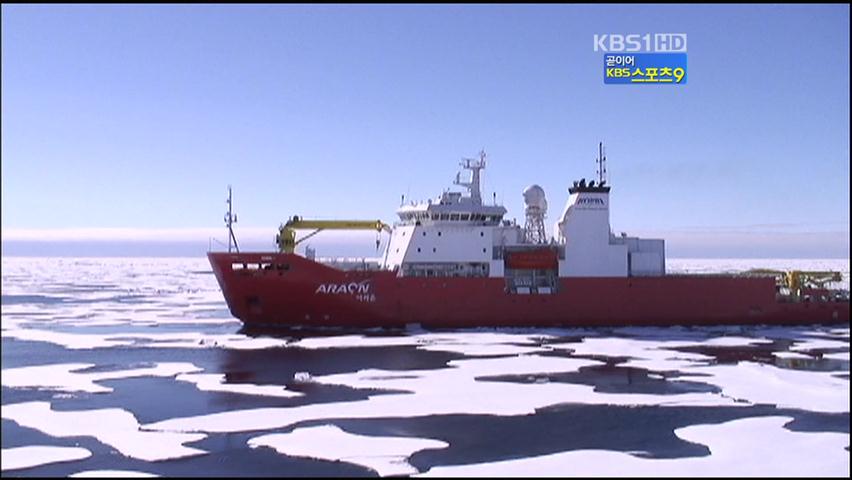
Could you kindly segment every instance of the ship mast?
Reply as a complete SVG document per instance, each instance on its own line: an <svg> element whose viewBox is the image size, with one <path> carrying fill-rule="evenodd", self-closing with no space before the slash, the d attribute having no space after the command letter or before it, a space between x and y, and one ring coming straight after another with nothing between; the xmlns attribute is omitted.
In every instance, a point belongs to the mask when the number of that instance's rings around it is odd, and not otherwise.
<svg viewBox="0 0 852 480"><path fill-rule="evenodd" d="M603 186L606 180L606 173L607 173L605 164L606 160L604 149L601 142L599 142L599 156L596 160L598 167L597 173L598 175L598 185Z"/></svg>
<svg viewBox="0 0 852 480"><path fill-rule="evenodd" d="M480 185L480 180L481 170L485 168L486 164L486 154L483 150L479 152L479 159L463 158L460 164L461 168L471 170L471 182L461 182L458 175L454 183L461 186L467 187L470 191L470 195L472 200L475 205L482 205Z"/></svg>
<svg viewBox="0 0 852 480"><path fill-rule="evenodd" d="M232 211L232 189L230 185L228 187L228 197L226 201L228 205L228 210L225 214L224 219L229 232L228 245L228 252L230 253L232 250L232 243L234 249L235 247L237 253L239 253L238 245L233 231L232 224L237 222L237 217Z"/></svg>

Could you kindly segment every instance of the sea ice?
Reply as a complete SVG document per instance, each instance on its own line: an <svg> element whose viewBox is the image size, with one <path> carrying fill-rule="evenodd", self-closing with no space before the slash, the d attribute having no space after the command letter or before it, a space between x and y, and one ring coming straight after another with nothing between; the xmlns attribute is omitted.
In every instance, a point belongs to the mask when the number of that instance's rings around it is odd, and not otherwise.
<svg viewBox="0 0 852 480"><path fill-rule="evenodd" d="M91 456L91 452L87 449L76 447L66 447L37 445L39 446L26 446L2 449L2 470L5 471L11 470L24 469L52 463L74 461L84 459Z"/></svg>
<svg viewBox="0 0 852 480"><path fill-rule="evenodd" d="M315 427L299 428L290 433L265 435L252 438L247 443L254 448L263 446L270 447L283 454L294 456L346 462L364 466L376 471L380 476L401 475L409 475L419 472L406 461L412 454L421 450L445 448L449 446L446 442L430 439L403 437L384 437L357 435L346 432L334 425L324 425Z"/></svg>
<svg viewBox="0 0 852 480"><path fill-rule="evenodd" d="M625 453L602 450L579 450L535 457L478 464L434 467L420 476L459 477L526 477L530 476L571 477L744 477L801 476L814 477L835 476L849 478L851 458L845 448L848 444L848 434L836 433L805 433L788 431L783 426L792 419L788 417L759 417L740 419L716 425L694 425L675 430L676 435L686 441L707 445L712 453L708 456L658 459L638 457Z"/></svg>
<svg viewBox="0 0 852 480"><path fill-rule="evenodd" d="M14 404L4 404L0 409L3 418L13 421L26 428L32 428L54 437L66 437L91 436L103 443L113 447L126 456L147 461L155 461L206 454L206 451L194 448L184 447L184 443L197 441L207 437L203 434L193 434L141 431L134 415L126 410L115 408L78 411L53 411L48 402L27 402Z"/></svg>

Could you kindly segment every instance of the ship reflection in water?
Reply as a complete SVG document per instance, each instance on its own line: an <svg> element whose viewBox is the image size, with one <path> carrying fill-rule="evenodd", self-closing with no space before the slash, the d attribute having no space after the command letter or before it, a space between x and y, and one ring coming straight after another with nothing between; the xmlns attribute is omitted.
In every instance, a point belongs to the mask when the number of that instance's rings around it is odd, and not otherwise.
<svg viewBox="0 0 852 480"><path fill-rule="evenodd" d="M205 271L204 259L2 259L2 422L3 474L11 476L65 476L89 471L105 475L131 472L170 476L383 476L395 475L478 476L695 476L849 476L849 325L793 327L491 328L459 330L423 329L415 325L397 329L246 329L228 313L214 278Z"/></svg>

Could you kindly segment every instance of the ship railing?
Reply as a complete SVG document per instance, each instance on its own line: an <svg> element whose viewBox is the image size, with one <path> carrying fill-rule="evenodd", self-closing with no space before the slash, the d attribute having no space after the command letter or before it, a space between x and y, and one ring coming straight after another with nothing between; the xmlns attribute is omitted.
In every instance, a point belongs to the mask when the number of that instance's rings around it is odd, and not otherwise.
<svg viewBox="0 0 852 480"><path fill-rule="evenodd" d="M315 261L324 265L336 268L342 270L359 270L370 271L381 270L381 259L373 257L316 257Z"/></svg>

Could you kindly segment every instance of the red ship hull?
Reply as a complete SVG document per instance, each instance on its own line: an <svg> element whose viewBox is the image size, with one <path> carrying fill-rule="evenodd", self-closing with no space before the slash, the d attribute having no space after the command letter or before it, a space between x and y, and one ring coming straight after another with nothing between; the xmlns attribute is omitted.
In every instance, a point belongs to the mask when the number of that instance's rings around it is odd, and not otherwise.
<svg viewBox="0 0 852 480"><path fill-rule="evenodd" d="M849 300L796 302L777 299L774 278L728 275L670 275L655 277L560 278L557 291L549 294L526 294L508 293L504 278L418 277L399 277L391 271L342 271L293 254L279 253L209 253L208 257L232 314L246 325L301 325L305 326L394 327L417 323L425 327L536 326L603 326L761 324L849 324Z"/></svg>

